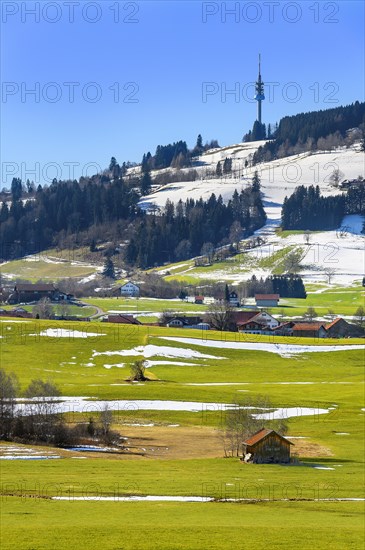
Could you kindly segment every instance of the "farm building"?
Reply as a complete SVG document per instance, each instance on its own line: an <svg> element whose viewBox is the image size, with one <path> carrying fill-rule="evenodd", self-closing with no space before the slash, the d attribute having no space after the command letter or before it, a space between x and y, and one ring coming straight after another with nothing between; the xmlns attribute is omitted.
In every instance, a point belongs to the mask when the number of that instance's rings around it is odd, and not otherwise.
<svg viewBox="0 0 365 550"><path fill-rule="evenodd" d="M256 306L259 307L274 307L278 306L279 298L280 300L280 295L278 294L255 294L255 298Z"/></svg>
<svg viewBox="0 0 365 550"><path fill-rule="evenodd" d="M140 321L133 316L134 315L125 314L127 315L119 314L109 314L105 321L111 323L116 323L134 325L141 325Z"/></svg>
<svg viewBox="0 0 365 550"><path fill-rule="evenodd" d="M327 336L331 338L354 337L364 337L364 330L360 327L350 323L341 318L337 318L330 323L325 325L325 326L327 332Z"/></svg>
<svg viewBox="0 0 365 550"><path fill-rule="evenodd" d="M14 304L22 302L27 302L38 301L43 298L48 298L51 300L58 300L60 293L53 284L49 284L45 283L33 284L28 283L24 284L19 284L15 285L14 290L10 295L8 299L8 304Z"/></svg>
<svg viewBox="0 0 365 550"><path fill-rule="evenodd" d="M244 442L245 449L244 460L246 462L251 462L260 464L265 463L290 463L290 446L293 445L290 441L275 431L270 429L263 428L254 434Z"/></svg>
<svg viewBox="0 0 365 550"><path fill-rule="evenodd" d="M294 324L292 331L293 331L293 336L302 337L327 338L327 331L324 324L320 322L299 322Z"/></svg>
<svg viewBox="0 0 365 550"><path fill-rule="evenodd" d="M121 286L120 288L120 292L121 296L132 297L138 297L140 294L140 287L130 281L128 281L128 282Z"/></svg>
<svg viewBox="0 0 365 550"><path fill-rule="evenodd" d="M200 305L204 303L204 296L198 295L199 296L195 296L195 304L200 304Z"/></svg>

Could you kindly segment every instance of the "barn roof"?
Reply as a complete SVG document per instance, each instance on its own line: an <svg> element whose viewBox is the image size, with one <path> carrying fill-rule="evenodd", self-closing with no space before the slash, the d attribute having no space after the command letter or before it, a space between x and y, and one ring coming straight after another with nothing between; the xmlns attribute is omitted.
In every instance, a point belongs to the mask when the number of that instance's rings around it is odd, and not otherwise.
<svg viewBox="0 0 365 550"><path fill-rule="evenodd" d="M41 291L45 292L54 291L56 290L53 284L41 283L35 284L25 283L23 284L16 284L15 289L19 292L32 291L37 292Z"/></svg>
<svg viewBox="0 0 365 550"><path fill-rule="evenodd" d="M323 323L319 322L309 323L311 322L305 322L301 323L295 323L294 328L293 326L293 331L309 331L318 330L322 327L326 329L325 325Z"/></svg>
<svg viewBox="0 0 365 550"><path fill-rule="evenodd" d="M108 315L108 322L116 322L118 321L123 324L139 325L143 324L142 323L132 315L114 314L110 314L112 315Z"/></svg>
<svg viewBox="0 0 365 550"><path fill-rule="evenodd" d="M330 323L325 325L326 330L330 329L331 328L336 324L341 321L343 321L343 319L341 318L337 318Z"/></svg>
<svg viewBox="0 0 365 550"><path fill-rule="evenodd" d="M287 442L292 445L294 444L287 439L276 432L275 430L263 428L254 434L248 439L244 442L245 445L252 446L254 445L268 436L269 434L274 433Z"/></svg>
<svg viewBox="0 0 365 550"><path fill-rule="evenodd" d="M278 294L255 294L255 300L278 300L280 299L280 295Z"/></svg>

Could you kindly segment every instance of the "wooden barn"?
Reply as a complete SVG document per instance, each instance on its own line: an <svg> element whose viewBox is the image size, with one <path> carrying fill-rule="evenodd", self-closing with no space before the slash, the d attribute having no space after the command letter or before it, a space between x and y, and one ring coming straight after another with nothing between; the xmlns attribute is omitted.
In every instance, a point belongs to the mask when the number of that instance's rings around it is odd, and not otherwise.
<svg viewBox="0 0 365 550"><path fill-rule="evenodd" d="M273 430L264 428L254 434L244 442L245 449L244 458L244 462L251 462L260 464L267 463L290 463L290 446L293 445L290 441L275 431Z"/></svg>

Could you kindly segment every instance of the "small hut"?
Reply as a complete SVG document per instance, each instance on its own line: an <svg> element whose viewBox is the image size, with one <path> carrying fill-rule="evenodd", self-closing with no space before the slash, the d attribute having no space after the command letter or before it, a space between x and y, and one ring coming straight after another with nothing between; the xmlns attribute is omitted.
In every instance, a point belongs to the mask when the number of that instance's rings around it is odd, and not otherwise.
<svg viewBox="0 0 365 550"><path fill-rule="evenodd" d="M245 451L243 460L246 462L250 462L262 464L265 463L290 463L290 446L293 445L290 441L272 429L266 429L264 428L255 433L248 439L244 441Z"/></svg>

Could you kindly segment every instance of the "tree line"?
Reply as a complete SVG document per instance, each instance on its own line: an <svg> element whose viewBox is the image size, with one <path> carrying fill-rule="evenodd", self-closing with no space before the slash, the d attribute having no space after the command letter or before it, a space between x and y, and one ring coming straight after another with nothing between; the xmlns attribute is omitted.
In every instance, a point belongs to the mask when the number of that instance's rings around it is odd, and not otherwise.
<svg viewBox="0 0 365 550"><path fill-rule="evenodd" d="M266 217L261 198L259 177L256 173L250 186L243 190L240 194L236 191L228 203L224 204L222 197L214 194L205 202L201 200L187 199L184 203L181 199L176 205L168 200L162 214L145 216L135 224L135 230L127 247L125 259L128 263L143 268L150 267L164 263L184 260L202 254L210 258L213 254L216 247L229 244L233 229L239 239L251 234L265 223Z"/></svg>
<svg viewBox="0 0 365 550"><path fill-rule="evenodd" d="M253 131L243 137L245 141L250 141L267 138L273 140L258 148L254 154L253 165L264 162L307 151L329 149L352 141L347 135L347 130L359 128L355 135L356 139L361 138L364 144L365 102L356 101L355 103L330 109L297 114L297 115L283 117L278 125L270 136L266 136L264 125L259 126L256 120Z"/></svg>
<svg viewBox="0 0 365 550"><path fill-rule="evenodd" d="M0 440L36 443L44 443L58 446L73 445L85 441L85 438L92 439L97 442L103 441L108 444L121 442L119 433L112 431L111 426L113 418L112 413L107 407L101 411L96 420L91 416L87 422L82 422L71 425L67 424L65 415L58 412L57 400L61 398L61 393L59 389L53 382L40 379L33 379L22 393L18 379L14 373L7 373L0 368ZM17 400L20 396L25 402L17 407Z"/></svg>
<svg viewBox="0 0 365 550"><path fill-rule="evenodd" d="M327 197L321 196L319 186L298 186L290 197L285 197L282 209L281 220L281 227L285 230L291 229L306 230L326 230L337 229L340 225L345 214L365 214L365 184L350 188L345 195L345 193Z"/></svg>
<svg viewBox="0 0 365 550"><path fill-rule="evenodd" d="M153 156L150 151L143 155L141 166L142 172L148 172L155 169L161 169L170 167L175 168L181 168L190 166L192 158L201 155L206 150L219 147L218 140L212 140L204 145L201 134L199 134L197 138L196 144L192 150L189 150L186 142L182 140L165 145L158 145Z"/></svg>

